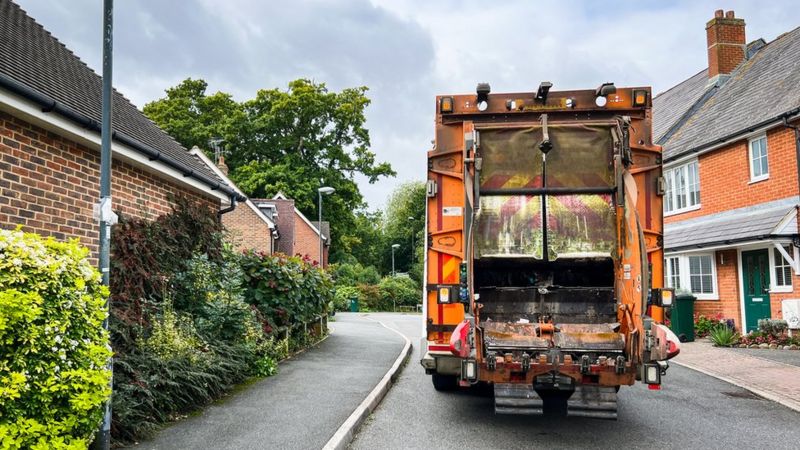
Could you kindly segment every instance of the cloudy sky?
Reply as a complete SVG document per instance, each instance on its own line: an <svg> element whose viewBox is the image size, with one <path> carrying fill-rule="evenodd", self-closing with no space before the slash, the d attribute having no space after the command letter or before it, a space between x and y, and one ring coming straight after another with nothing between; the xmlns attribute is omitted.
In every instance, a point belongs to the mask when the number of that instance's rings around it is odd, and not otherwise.
<svg viewBox="0 0 800 450"><path fill-rule="evenodd" d="M433 129L434 95L473 92L477 82L490 82L493 92L534 90L543 79L554 83L554 89L594 88L602 82L612 81L619 85L651 85L658 93L707 67L705 25L716 9L731 10L747 21L747 41L762 37L768 41L800 25L800 11L795 0L769 1L546 1L316 0L268 1L262 0L116 0L115 11L114 85L139 107L163 95L165 89L188 77L206 79L211 91L231 92L238 100L250 99L259 88L285 87L290 80L303 77L326 83L331 89L365 85L373 102L367 113L373 148L379 159L390 162L398 173L397 178L371 185L362 182L362 189L372 209L381 207L397 182L425 178L425 151L429 149ZM101 66L101 0L16 0L23 8L99 73Z"/></svg>

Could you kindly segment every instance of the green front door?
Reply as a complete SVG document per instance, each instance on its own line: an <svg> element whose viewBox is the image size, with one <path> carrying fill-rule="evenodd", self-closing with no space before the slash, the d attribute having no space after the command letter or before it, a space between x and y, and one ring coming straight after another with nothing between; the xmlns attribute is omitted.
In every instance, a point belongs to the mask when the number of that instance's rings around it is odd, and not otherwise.
<svg viewBox="0 0 800 450"><path fill-rule="evenodd" d="M769 264L769 251L765 249L761 250L749 251L742 252L742 264L744 296L745 320L745 332L757 330L758 320L771 317L769 292L770 281Z"/></svg>

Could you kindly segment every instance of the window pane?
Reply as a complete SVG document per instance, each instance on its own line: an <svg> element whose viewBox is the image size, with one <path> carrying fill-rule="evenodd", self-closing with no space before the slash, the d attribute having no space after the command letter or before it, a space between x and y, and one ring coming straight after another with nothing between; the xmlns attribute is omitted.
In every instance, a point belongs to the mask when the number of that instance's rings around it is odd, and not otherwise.
<svg viewBox="0 0 800 450"><path fill-rule="evenodd" d="M775 269L775 286L788 287L792 285L791 275L792 271L791 265L784 259L782 255L777 249L773 248L773 258ZM789 247L784 246L784 248L788 253L793 250Z"/></svg>
<svg viewBox="0 0 800 450"><path fill-rule="evenodd" d="M713 262L710 255L702 255L698 256L689 256L690 288L693 293L704 294L713 294L713 270L712 266Z"/></svg>
<svg viewBox="0 0 800 450"><path fill-rule="evenodd" d="M674 191L673 186L673 175L674 171L672 169L666 173L666 189L664 197L665 212L670 212L674 209L673 200Z"/></svg>
<svg viewBox="0 0 800 450"><path fill-rule="evenodd" d="M675 187L676 193L676 209L681 209L687 207L686 190L686 166L676 169L675 173L676 179L676 183Z"/></svg>
<svg viewBox="0 0 800 450"><path fill-rule="evenodd" d="M666 280L667 286L676 289L680 289L680 278L679 257L671 257L666 259Z"/></svg>
<svg viewBox="0 0 800 450"><path fill-rule="evenodd" d="M712 276L710 275L704 275L701 277L702 285L701 292L706 294L710 294L713 293L713 287Z"/></svg>
<svg viewBox="0 0 800 450"><path fill-rule="evenodd" d="M689 177L688 175L689 191L689 206L693 206L700 203L700 195L699 176L698 171L697 162L693 162L688 165Z"/></svg>
<svg viewBox="0 0 800 450"><path fill-rule="evenodd" d="M753 178L760 177L768 174L768 168L767 145L766 138L764 137L750 142L750 148L751 170Z"/></svg>

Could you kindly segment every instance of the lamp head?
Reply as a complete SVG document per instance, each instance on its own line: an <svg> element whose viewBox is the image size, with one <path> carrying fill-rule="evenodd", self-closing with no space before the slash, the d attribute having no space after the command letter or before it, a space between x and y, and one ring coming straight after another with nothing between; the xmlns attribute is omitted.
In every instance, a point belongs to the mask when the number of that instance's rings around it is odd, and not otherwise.
<svg viewBox="0 0 800 450"><path fill-rule="evenodd" d="M331 194L336 191L335 190L335 189L331 187L322 187L318 189L318 191L320 194L327 195Z"/></svg>

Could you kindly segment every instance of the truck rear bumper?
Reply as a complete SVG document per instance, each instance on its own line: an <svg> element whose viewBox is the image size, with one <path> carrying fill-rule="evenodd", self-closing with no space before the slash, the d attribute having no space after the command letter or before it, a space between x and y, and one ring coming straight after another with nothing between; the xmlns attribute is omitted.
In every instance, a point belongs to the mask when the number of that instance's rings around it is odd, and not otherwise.
<svg viewBox="0 0 800 450"><path fill-rule="evenodd" d="M448 350L439 350L439 348L449 348L449 346L433 343L428 341L424 338L422 338L420 347L422 356L420 363L428 374L437 373L447 375L460 375L461 371L461 363L462 359L455 356Z"/></svg>
<svg viewBox="0 0 800 450"><path fill-rule="evenodd" d="M636 378L636 367L627 362L618 370L615 365L602 365L596 364L582 367L580 363L566 361L554 363L548 362L532 361L528 367L524 367L521 363L516 362L506 363L498 360L491 369L486 361L481 362L479 368L478 379L485 382L507 384L505 383L532 385L546 383L547 379L570 378L573 385L615 386L628 385L633 385ZM557 386L559 382L554 382Z"/></svg>

